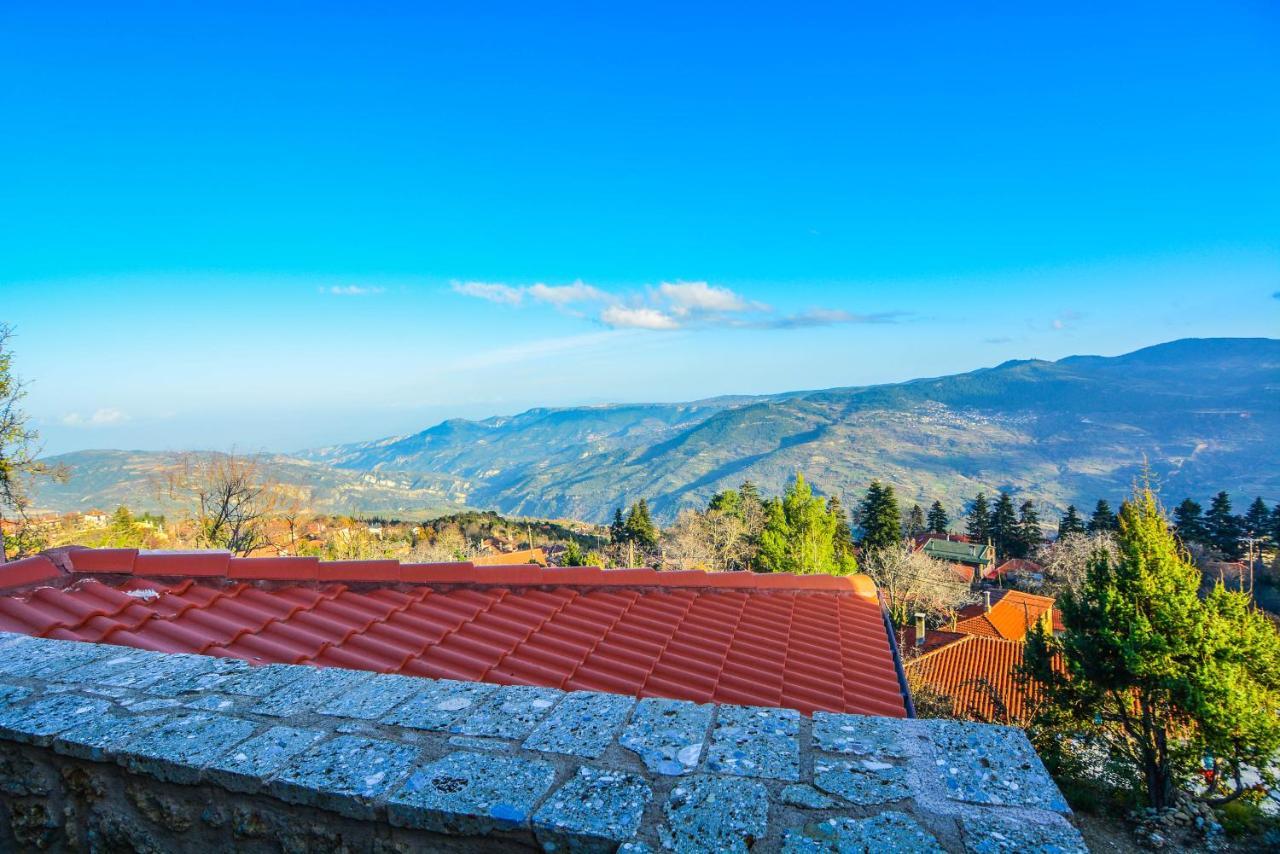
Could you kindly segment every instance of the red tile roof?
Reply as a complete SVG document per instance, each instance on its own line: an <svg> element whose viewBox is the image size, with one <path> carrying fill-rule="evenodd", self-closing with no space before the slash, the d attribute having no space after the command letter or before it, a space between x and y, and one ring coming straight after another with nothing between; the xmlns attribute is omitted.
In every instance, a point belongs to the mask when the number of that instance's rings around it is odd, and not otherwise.
<svg viewBox="0 0 1280 854"><path fill-rule="evenodd" d="M918 674L923 682L951 699L955 717L1002 723L1024 722L1030 710L1028 701L1036 695L1034 689L1024 685L1017 676L1023 662L1024 642L997 638L968 635L909 659L903 663L908 672Z"/></svg>
<svg viewBox="0 0 1280 854"><path fill-rule="evenodd" d="M1011 574L1016 576L1021 573L1043 573L1043 567L1034 561L1021 558L1014 558L1005 561L997 567L987 569L982 576L990 581Z"/></svg>
<svg viewBox="0 0 1280 854"><path fill-rule="evenodd" d="M1062 629L1052 597L1039 596L1014 590L990 591L991 607L988 612L984 603L968 606L959 611L955 630L961 633L986 636L1020 641L1025 638L1028 630L1048 612L1053 611L1054 631Z"/></svg>
<svg viewBox="0 0 1280 854"><path fill-rule="evenodd" d="M544 568L529 565L476 567L470 564L400 564L394 561L321 562L313 558L231 558L224 553L139 553L128 550L73 550L61 556L65 569L42 557L0 567L0 630L48 637L239 658L255 663L299 663L508 684L524 684L670 698L904 717L906 710L897 668L874 585L864 576L798 576L743 573L659 572L650 569Z"/></svg>

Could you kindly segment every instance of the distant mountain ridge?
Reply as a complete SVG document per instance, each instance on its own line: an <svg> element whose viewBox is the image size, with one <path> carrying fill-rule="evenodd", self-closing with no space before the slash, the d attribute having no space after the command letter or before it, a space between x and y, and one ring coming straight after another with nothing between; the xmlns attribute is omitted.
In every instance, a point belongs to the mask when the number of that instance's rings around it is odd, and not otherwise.
<svg viewBox="0 0 1280 854"><path fill-rule="evenodd" d="M302 451L290 461L298 475L331 469L329 490L360 474L406 485L394 498L365 496L379 507L413 500L405 492L421 489L434 500L521 515L605 520L614 508L644 496L659 517L668 521L683 507L702 506L714 492L749 479L774 492L800 470L824 493L837 494L850 506L873 477L893 483L905 502L942 499L952 510L978 491L1008 488L1053 510L1099 497L1121 498L1146 462L1166 494L1203 496L1219 489L1278 500L1280 490L1280 339L1183 339L1115 357L1073 356L1058 361L1018 360L971 372L894 384L806 391L755 397L725 397L679 404L628 404L542 409L476 421L451 419L414 434ZM345 486L348 502L360 497Z"/></svg>

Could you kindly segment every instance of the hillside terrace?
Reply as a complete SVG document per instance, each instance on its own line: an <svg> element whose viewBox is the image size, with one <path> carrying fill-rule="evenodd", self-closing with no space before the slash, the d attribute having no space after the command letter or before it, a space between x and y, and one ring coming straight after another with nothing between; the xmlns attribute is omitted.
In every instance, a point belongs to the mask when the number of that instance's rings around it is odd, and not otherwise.
<svg viewBox="0 0 1280 854"><path fill-rule="evenodd" d="M897 652L874 587L866 577L800 576L372 562L327 563L305 558L237 559L220 552L171 553L68 549L0 567L0 638L0 798L6 812L0 847L71 846L106 840L144 850L339 848L358 850L449 849L485 840L486 848L562 850L861 850L1084 850L1062 799L1020 729L913 719Z"/></svg>

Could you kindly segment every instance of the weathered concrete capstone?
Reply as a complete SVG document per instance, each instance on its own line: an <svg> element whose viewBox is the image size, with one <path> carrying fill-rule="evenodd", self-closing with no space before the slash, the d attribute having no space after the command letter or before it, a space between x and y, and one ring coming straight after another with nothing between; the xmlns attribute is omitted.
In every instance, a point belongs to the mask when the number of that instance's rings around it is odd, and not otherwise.
<svg viewBox="0 0 1280 854"><path fill-rule="evenodd" d="M89 850L114 846L146 851L213 850L251 844L288 851L321 849L382 851L542 848L554 852L616 850L628 852L929 850L998 852L1084 850L1066 805L1021 730L949 721L897 720L818 712L809 720L792 711L386 675L307 666L269 665L0 634L0 849L47 847Z"/></svg>

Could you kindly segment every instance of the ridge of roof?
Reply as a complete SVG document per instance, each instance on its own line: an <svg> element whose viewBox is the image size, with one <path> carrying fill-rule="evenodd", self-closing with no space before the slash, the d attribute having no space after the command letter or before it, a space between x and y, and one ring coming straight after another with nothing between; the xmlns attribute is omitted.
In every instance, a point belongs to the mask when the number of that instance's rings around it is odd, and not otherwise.
<svg viewBox="0 0 1280 854"><path fill-rule="evenodd" d="M233 557L229 552L212 550L180 551L149 551L133 549L68 547L0 565L0 590L10 591L38 584L88 575L125 575L165 578L220 578L233 581L348 582L392 584L442 584L480 587L507 586L639 587L808 590L851 593L867 599L877 599L875 583L864 573L846 576L737 572L707 572L700 570L661 571L650 568L605 569L598 567L542 567L535 564L478 565L472 562L426 563L404 563L394 560L322 561L314 557Z"/></svg>

